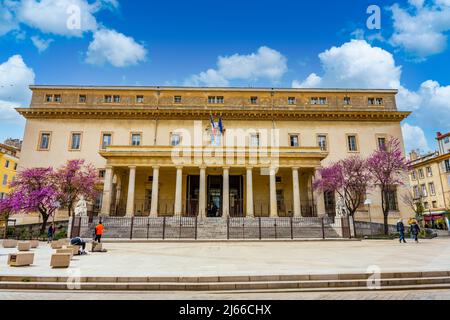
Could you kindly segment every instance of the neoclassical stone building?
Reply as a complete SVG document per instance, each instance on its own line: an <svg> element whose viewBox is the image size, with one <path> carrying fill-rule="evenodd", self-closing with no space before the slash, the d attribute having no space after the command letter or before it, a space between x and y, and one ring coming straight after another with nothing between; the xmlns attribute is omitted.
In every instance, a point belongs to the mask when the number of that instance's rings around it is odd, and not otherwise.
<svg viewBox="0 0 450 320"><path fill-rule="evenodd" d="M410 114L398 111L396 105L396 90L289 89L247 88L122 87L54 86L32 86L33 95L30 108L21 108L17 111L27 119L22 152L21 167L58 167L70 159L83 158L97 167L104 184L103 194L98 204L101 215L134 216L163 216L180 215L205 217L210 216L318 216L334 213L335 195L316 192L311 188L317 169L332 162L354 154L366 157L393 135L402 141L400 122ZM373 203L371 210L373 220L382 220L379 191L368 193ZM402 214L409 216L409 209L400 201L394 200L391 218L396 219ZM365 219L368 211L362 205L360 216ZM394 191L399 200L401 189Z"/></svg>

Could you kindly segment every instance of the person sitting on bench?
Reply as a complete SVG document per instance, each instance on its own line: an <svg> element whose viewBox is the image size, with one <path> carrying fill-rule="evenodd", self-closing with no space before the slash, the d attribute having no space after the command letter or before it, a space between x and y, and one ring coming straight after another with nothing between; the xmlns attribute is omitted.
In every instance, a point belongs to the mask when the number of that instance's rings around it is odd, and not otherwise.
<svg viewBox="0 0 450 320"><path fill-rule="evenodd" d="M86 243L83 239L79 237L74 237L76 238L71 239L71 245L74 245L81 246L81 250L79 254L86 254L85 250L86 244Z"/></svg>

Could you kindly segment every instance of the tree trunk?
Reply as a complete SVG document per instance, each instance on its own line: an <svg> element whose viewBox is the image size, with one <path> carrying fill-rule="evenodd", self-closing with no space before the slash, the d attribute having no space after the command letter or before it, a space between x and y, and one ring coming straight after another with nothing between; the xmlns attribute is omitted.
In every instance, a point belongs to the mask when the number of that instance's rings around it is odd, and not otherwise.
<svg viewBox="0 0 450 320"><path fill-rule="evenodd" d="M383 212L384 218L384 231L385 235L388 235L389 234L388 221L388 216L389 212L385 213L386 212Z"/></svg>
<svg viewBox="0 0 450 320"><path fill-rule="evenodd" d="M43 234L45 234L46 230L47 223L49 218L49 215L44 213L41 213L41 214L43 220L40 233Z"/></svg>

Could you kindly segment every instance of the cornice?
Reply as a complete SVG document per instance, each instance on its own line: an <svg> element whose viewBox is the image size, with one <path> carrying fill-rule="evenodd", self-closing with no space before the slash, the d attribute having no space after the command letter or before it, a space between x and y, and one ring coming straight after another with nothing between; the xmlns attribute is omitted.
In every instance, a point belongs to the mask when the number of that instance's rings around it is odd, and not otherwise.
<svg viewBox="0 0 450 320"><path fill-rule="evenodd" d="M169 108L162 109L152 108L86 108L17 108L16 110L27 119L133 119L166 119L205 120L209 119L211 112L222 115L225 120L273 120L271 119L290 121L313 120L339 121L346 120L364 121L399 122L410 116L411 112L389 111L367 111L347 110L343 111L329 110L303 110L257 109L246 110L238 109L225 109L217 110L190 108L177 109Z"/></svg>

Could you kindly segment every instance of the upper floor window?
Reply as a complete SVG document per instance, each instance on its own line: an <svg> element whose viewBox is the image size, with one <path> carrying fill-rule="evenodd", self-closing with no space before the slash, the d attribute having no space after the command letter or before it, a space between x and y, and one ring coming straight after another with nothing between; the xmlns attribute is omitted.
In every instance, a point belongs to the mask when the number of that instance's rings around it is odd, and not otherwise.
<svg viewBox="0 0 450 320"><path fill-rule="evenodd" d="M70 150L80 150L81 148L81 133L72 133L71 137L71 141Z"/></svg>
<svg viewBox="0 0 450 320"><path fill-rule="evenodd" d="M224 97L222 96L209 96L208 99L208 103L211 104L223 104L224 102Z"/></svg>
<svg viewBox="0 0 450 320"><path fill-rule="evenodd" d="M87 99L87 96L85 95L79 95L79 103L86 103Z"/></svg>
<svg viewBox="0 0 450 320"><path fill-rule="evenodd" d="M436 194L435 186L433 182L431 182L430 184L429 182L429 186L430 194L433 196L437 195Z"/></svg>
<svg viewBox="0 0 450 320"><path fill-rule="evenodd" d="M398 206L397 189L396 187L392 187L391 189L385 192L385 198L387 201L389 211L397 211L399 210Z"/></svg>
<svg viewBox="0 0 450 320"><path fill-rule="evenodd" d="M427 197L428 195L427 188L425 184L422 184L421 187L421 194L423 197Z"/></svg>
<svg viewBox="0 0 450 320"><path fill-rule="evenodd" d="M290 146L293 147L299 147L299 135L297 134L291 134L290 137Z"/></svg>
<svg viewBox="0 0 450 320"><path fill-rule="evenodd" d="M45 101L51 103L51 102L55 102L60 103L62 101L61 96L60 94L46 94L45 97Z"/></svg>
<svg viewBox="0 0 450 320"><path fill-rule="evenodd" d="M348 147L348 151L353 152L357 152L358 150L357 139L356 135L348 135L347 138Z"/></svg>
<svg viewBox="0 0 450 320"><path fill-rule="evenodd" d="M5 168L9 168L10 165L10 161L8 160L6 160L5 164Z"/></svg>
<svg viewBox="0 0 450 320"><path fill-rule="evenodd" d="M450 172L450 159L448 159L444 161L444 167L446 172Z"/></svg>
<svg viewBox="0 0 450 320"><path fill-rule="evenodd" d="M311 100L310 99L312 105L323 105L327 104L327 98L325 97L312 97Z"/></svg>
<svg viewBox="0 0 450 320"><path fill-rule="evenodd" d="M344 105L351 105L351 98L349 97L344 97L344 101L343 99Z"/></svg>
<svg viewBox="0 0 450 320"><path fill-rule="evenodd" d="M18 164L16 162L14 165L14 170L17 171Z"/></svg>
<svg viewBox="0 0 450 320"><path fill-rule="evenodd" d="M105 133L103 134L102 135L102 149L105 149L112 144L112 134L110 133Z"/></svg>
<svg viewBox="0 0 450 320"><path fill-rule="evenodd" d="M114 95L113 98L114 103L120 103L121 101L121 96L117 95Z"/></svg>
<svg viewBox="0 0 450 320"><path fill-rule="evenodd" d="M418 187L417 185L413 187L414 199L419 199L420 197L419 185Z"/></svg>
<svg viewBox="0 0 450 320"><path fill-rule="evenodd" d="M417 180L417 174L415 170L413 172L412 170L411 176L412 181L413 180Z"/></svg>
<svg viewBox="0 0 450 320"><path fill-rule="evenodd" d="M368 105L383 105L384 103L383 98L368 98Z"/></svg>
<svg viewBox="0 0 450 320"><path fill-rule="evenodd" d="M143 95L140 95L136 96L136 103L144 103L144 97Z"/></svg>
<svg viewBox="0 0 450 320"><path fill-rule="evenodd" d="M296 103L296 98L294 97L288 97L288 104L291 105L295 105Z"/></svg>
<svg viewBox="0 0 450 320"><path fill-rule="evenodd" d="M53 102L53 95L47 94L45 97L45 101L48 102Z"/></svg>
<svg viewBox="0 0 450 320"><path fill-rule="evenodd" d="M54 101L57 102L61 102L61 95L57 94L58 95L54 95Z"/></svg>
<svg viewBox="0 0 450 320"><path fill-rule="evenodd" d="M260 135L257 133L253 134L250 134L250 147L259 147L260 145Z"/></svg>
<svg viewBox="0 0 450 320"><path fill-rule="evenodd" d="M111 95L105 95L104 98L104 102L107 103L112 103L113 100L111 99L113 99Z"/></svg>
<svg viewBox="0 0 450 320"><path fill-rule="evenodd" d="M378 141L378 148L381 150L385 150L386 146L386 138L382 137L381 137L377 139Z"/></svg>
<svg viewBox="0 0 450 320"><path fill-rule="evenodd" d="M322 151L327 151L328 149L327 139L327 135L317 135L318 145Z"/></svg>
<svg viewBox="0 0 450 320"><path fill-rule="evenodd" d="M254 96L250 98L250 103L253 104L257 104L258 102L258 97Z"/></svg>
<svg viewBox="0 0 450 320"><path fill-rule="evenodd" d="M432 168L430 167L428 167L426 168L427 174L428 177L432 177L433 175Z"/></svg>
<svg viewBox="0 0 450 320"><path fill-rule="evenodd" d="M42 150L49 150L50 144L51 133L42 133L40 134L39 145L39 149Z"/></svg>
<svg viewBox="0 0 450 320"><path fill-rule="evenodd" d="M182 103L182 97L180 96L174 96L174 103Z"/></svg>
<svg viewBox="0 0 450 320"><path fill-rule="evenodd" d="M171 136L171 146L179 146L181 143L181 134L177 133L172 133Z"/></svg>
<svg viewBox="0 0 450 320"><path fill-rule="evenodd" d="M446 144L450 142L450 138L448 137L447 136L444 140L445 145Z"/></svg>
<svg viewBox="0 0 450 320"><path fill-rule="evenodd" d="M2 184L3 186L7 186L8 179L8 175L6 174L4 174Z"/></svg>
<svg viewBox="0 0 450 320"><path fill-rule="evenodd" d="M419 169L418 171L419 173L419 177L420 179L424 179L424 174L423 169Z"/></svg>
<svg viewBox="0 0 450 320"><path fill-rule="evenodd" d="M98 174L101 179L105 178L106 172L106 170L99 170L99 174Z"/></svg>
<svg viewBox="0 0 450 320"><path fill-rule="evenodd" d="M132 133L131 138L131 145L134 146L140 146L141 144L141 137L142 137L141 133Z"/></svg>

